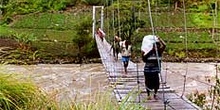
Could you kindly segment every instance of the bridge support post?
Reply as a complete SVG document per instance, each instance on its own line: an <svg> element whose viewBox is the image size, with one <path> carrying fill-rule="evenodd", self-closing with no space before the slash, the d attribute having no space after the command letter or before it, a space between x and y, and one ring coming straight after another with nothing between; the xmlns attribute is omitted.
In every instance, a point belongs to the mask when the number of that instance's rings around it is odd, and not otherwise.
<svg viewBox="0 0 220 110"><path fill-rule="evenodd" d="M104 21L103 23L104 19L104 6L93 6L93 18L92 16L93 23L92 30L93 38L95 38L96 24L98 22L100 22L100 26L99 26L103 31L104 25ZM96 10L97 8L101 8L101 11L100 14L101 12L100 17L97 21L96 16Z"/></svg>

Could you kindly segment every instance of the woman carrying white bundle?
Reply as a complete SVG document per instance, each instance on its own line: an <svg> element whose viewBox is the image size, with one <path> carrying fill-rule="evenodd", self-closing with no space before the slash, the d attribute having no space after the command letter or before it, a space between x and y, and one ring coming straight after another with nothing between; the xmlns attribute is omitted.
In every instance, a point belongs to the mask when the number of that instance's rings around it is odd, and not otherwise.
<svg viewBox="0 0 220 110"><path fill-rule="evenodd" d="M141 49L142 53L142 58L145 63L144 69L145 83L146 88L148 97L148 99L152 99L151 98L150 94L151 90L154 90L154 99L157 99L157 93L159 88L160 82L159 78L159 74L161 71L161 60L162 54L165 49L166 45L164 41L158 37L154 35L148 35L143 38Z"/></svg>

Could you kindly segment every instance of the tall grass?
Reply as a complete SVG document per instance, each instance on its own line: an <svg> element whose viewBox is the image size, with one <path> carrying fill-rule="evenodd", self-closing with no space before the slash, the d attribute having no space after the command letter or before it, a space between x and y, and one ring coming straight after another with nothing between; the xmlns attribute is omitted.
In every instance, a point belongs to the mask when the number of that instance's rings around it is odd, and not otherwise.
<svg viewBox="0 0 220 110"><path fill-rule="evenodd" d="M84 100L82 101L78 101L74 100L66 101L61 102L56 99L57 93L53 93L47 94L42 91L33 83L31 81L21 77L18 77L18 75L14 73L12 74L7 74L0 72L0 110L138 110L143 110L147 109L138 104L130 103L127 101L134 97L137 97L137 93L132 93L132 92L128 95L119 103L117 101L114 94L112 94L112 90L109 89L105 91L98 91L95 93L93 93Z"/></svg>
<svg viewBox="0 0 220 110"><path fill-rule="evenodd" d="M55 110L57 107L56 103L47 97L46 96L43 92L39 90L39 88L29 81L23 80L19 80L19 78L14 75L10 74L0 73L0 109L5 110L28 110L33 109L31 110L37 109L35 110L51 109Z"/></svg>
<svg viewBox="0 0 220 110"><path fill-rule="evenodd" d="M138 104L132 103L131 103L127 100L136 100L131 98L133 98L137 96L137 93L132 93L132 92L129 94L119 103L116 101L114 93L113 95L111 89L110 91L98 92L93 97L92 96L93 100L89 100L88 102L79 102L71 105L74 105L72 106L71 106L71 110L146 110L146 108Z"/></svg>

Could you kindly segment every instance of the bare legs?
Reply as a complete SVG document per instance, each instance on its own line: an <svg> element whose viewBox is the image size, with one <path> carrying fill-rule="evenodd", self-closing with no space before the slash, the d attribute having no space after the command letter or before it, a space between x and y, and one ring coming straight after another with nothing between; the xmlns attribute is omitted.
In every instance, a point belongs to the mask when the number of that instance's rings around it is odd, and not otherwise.
<svg viewBox="0 0 220 110"><path fill-rule="evenodd" d="M118 59L119 49L113 47L113 57L114 55L116 62Z"/></svg>
<svg viewBox="0 0 220 110"><path fill-rule="evenodd" d="M126 75L127 73L128 61L124 61L123 64L124 62L124 71Z"/></svg>

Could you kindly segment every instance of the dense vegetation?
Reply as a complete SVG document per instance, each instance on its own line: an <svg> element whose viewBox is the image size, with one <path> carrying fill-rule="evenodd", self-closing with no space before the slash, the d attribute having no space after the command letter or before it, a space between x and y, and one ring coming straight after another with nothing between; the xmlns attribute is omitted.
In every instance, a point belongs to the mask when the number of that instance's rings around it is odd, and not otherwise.
<svg viewBox="0 0 220 110"><path fill-rule="evenodd" d="M39 1L31 0L1 0L1 4L0 8L2 13L1 17L0 26L1 31L0 36L4 39L12 39L10 44L15 44L8 48L2 48L1 63L17 63L21 64L40 63L81 63L89 60L88 59L99 57L94 40L91 37L92 31L90 27L92 26L92 5L105 5L105 18L104 29L108 35L106 37L109 42L112 42L114 34L118 34L124 39L129 39L132 41L134 53L132 57L139 57L141 41L144 35L152 34L151 25L148 7L148 3L143 0L131 1L127 0L54 0L37 0ZM219 34L219 28L218 21L220 21L219 12L219 1L207 0L202 1L192 0L188 0L184 3L182 0L168 1L164 0L160 1L155 0L151 0L151 8L153 22L154 32L165 40L167 44L164 60L169 61L183 61L187 60L192 61L201 61L201 57L203 61L218 61L219 55ZM100 25L98 21L96 25Z"/></svg>

